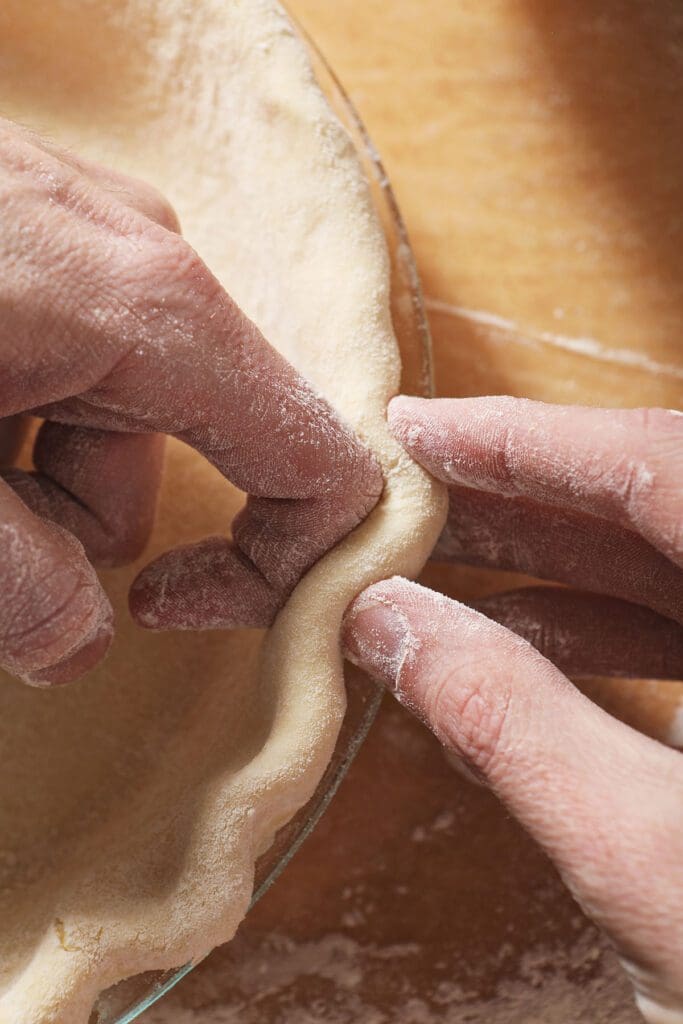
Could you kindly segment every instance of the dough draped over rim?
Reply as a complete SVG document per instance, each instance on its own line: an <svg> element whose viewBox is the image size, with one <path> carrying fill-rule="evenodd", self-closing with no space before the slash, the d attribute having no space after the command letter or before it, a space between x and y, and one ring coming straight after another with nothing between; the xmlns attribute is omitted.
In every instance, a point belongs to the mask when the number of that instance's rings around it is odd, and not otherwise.
<svg viewBox="0 0 683 1024"><path fill-rule="evenodd" d="M232 936L250 901L255 861L280 827L310 798L331 756L345 708L338 630L345 606L369 582L395 574L416 575L431 549L444 519L443 491L397 445L386 428L385 406L399 388L400 362L389 313L389 272L384 240L353 146L315 82L305 47L275 0L5 0L0 11L0 85L3 112L85 156L145 179L167 194L180 216L185 236L263 333L323 392L377 454L387 479L383 498L368 520L308 572L269 632L149 634L135 628L127 616L127 588L141 565L163 549L224 530L244 498L191 449L170 441L158 521L151 545L137 566L101 574L117 614L117 639L106 663L82 681L53 691L34 691L5 676L0 685L0 1024L85 1024L98 993L123 978L196 959Z"/></svg>

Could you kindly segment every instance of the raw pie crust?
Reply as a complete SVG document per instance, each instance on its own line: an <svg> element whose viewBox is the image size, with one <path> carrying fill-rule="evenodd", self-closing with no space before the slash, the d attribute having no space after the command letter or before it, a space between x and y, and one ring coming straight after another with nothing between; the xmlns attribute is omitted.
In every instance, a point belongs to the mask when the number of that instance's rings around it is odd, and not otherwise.
<svg viewBox="0 0 683 1024"><path fill-rule="evenodd" d="M153 635L133 628L126 611L127 588L138 567L102 574L117 613L117 639L104 667L72 686L43 693L0 677L0 1024L85 1024L97 993L128 975L180 965L231 938L249 903L255 861L276 832L310 797L332 753L345 705L338 630L346 603L367 583L396 573L415 575L441 529L443 494L391 439L385 423L386 404L398 389L400 365L388 309L389 275L384 243L353 148L314 81L307 53L275 0L5 0L0 10L0 111L88 156L148 180L165 192L179 212L186 237L264 334L326 395L376 452L384 467L387 486L381 503L368 520L307 574L270 631ZM143 561L175 544L223 531L243 498L195 453L178 443L170 444L157 528Z"/></svg>

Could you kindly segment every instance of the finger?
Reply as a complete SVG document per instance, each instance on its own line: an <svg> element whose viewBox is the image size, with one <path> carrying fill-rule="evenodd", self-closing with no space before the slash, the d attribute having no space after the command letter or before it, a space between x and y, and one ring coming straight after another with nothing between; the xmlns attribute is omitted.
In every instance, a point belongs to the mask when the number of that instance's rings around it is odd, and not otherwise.
<svg viewBox="0 0 683 1024"><path fill-rule="evenodd" d="M482 775L553 858L576 897L619 946L622 956L637 967L640 990L666 1004L683 1004L683 758L618 722L582 696L556 668L523 640L477 612L401 579L370 586L347 612L343 635L345 652L357 664L393 689L401 701L431 727L439 739Z"/></svg>
<svg viewBox="0 0 683 1024"><path fill-rule="evenodd" d="M281 592L256 571L252 562L232 543L221 537L212 537L168 552L152 562L139 576L131 590L129 601L131 613L138 623L152 630L187 630L267 627L273 620L281 604Z"/></svg>
<svg viewBox="0 0 683 1024"><path fill-rule="evenodd" d="M45 686L75 678L101 659L110 643L113 633L111 607L92 567L88 562L82 548L71 535L34 515L11 489L0 482L0 664L9 672L34 685Z"/></svg>
<svg viewBox="0 0 683 1024"><path fill-rule="evenodd" d="M553 587L530 587L488 597L474 604L478 611L523 637L564 673L577 677L591 675L683 680L683 628L679 624L648 609L625 601Z"/></svg>
<svg viewBox="0 0 683 1024"><path fill-rule="evenodd" d="M413 456L443 481L590 513L637 532L678 565L683 565L683 414L661 409L615 410L554 406L532 401L502 397L431 401L402 397L392 402L389 415L392 429Z"/></svg>
<svg viewBox="0 0 683 1024"><path fill-rule="evenodd" d="M510 570L647 605L664 615L683 622L683 572L658 550L633 531L579 511L551 508L525 498L509 498L488 492L453 486L449 490L449 516L433 558L479 566Z"/></svg>
<svg viewBox="0 0 683 1024"><path fill-rule="evenodd" d="M45 422L39 431L34 448L34 474L11 470L4 474L5 480L34 513L70 531L82 544L89 559L98 566L110 567L133 562L143 551L152 530L163 461L164 438L158 434L138 435L92 430Z"/></svg>

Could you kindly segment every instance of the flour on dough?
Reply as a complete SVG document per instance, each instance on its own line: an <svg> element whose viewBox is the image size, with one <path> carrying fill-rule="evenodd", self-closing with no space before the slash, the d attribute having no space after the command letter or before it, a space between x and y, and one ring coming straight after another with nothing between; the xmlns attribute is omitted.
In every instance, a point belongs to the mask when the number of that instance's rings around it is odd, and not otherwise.
<svg viewBox="0 0 683 1024"><path fill-rule="evenodd" d="M180 965L231 938L250 900L254 862L279 826L310 798L331 754L345 706L338 633L344 606L365 584L388 575L417 573L439 531L443 515L442 493L390 438L385 421L386 404L398 389L400 365L388 310L389 273L383 240L353 148L313 80L306 52L275 0L4 0L0 10L0 92L3 112L83 154L154 183L178 209L186 237L260 329L334 404L378 454L387 479L384 499L368 520L306 575L270 632L149 635L132 627L126 613L126 592L139 566L102 575L117 613L117 640L105 666L73 686L43 693L3 677L0 684L0 1024L85 1024L97 993L127 975ZM156 533L143 561L170 546L224 530L242 498L190 449L171 444Z"/></svg>

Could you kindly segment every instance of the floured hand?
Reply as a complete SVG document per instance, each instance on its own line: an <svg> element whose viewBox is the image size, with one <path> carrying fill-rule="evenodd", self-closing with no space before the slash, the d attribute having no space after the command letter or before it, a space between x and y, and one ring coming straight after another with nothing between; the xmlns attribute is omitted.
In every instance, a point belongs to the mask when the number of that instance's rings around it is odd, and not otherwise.
<svg viewBox="0 0 683 1024"><path fill-rule="evenodd" d="M0 457L10 462L25 412L45 418L34 447L35 473L6 469L0 481L0 666L37 686L67 681L90 669L105 653L113 635L112 611L92 566L115 566L138 557L151 530L162 463L163 434L170 434L193 446L249 497L232 530L233 540L218 536L166 554L140 573L130 592L131 612L141 625L158 630L267 626L304 572L367 515L378 499L383 480L374 458L236 306L189 245L180 238L173 209L149 186L64 153L10 122L0 122Z"/></svg>
<svg viewBox="0 0 683 1024"><path fill-rule="evenodd" d="M529 573L581 589L534 587L491 597L472 609L399 578L375 585L359 595L347 614L343 638L347 655L387 686L497 793L554 860L578 901L612 938L635 985L639 1006L651 1024L678 1024L683 1021L683 757L612 718L575 689L564 674L609 674L681 679L683 669L683 415L663 409L618 411L557 407L507 398L426 401L400 398L389 407L392 429L414 458L450 487L450 516L434 557Z"/></svg>

